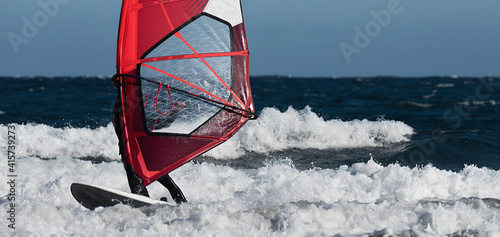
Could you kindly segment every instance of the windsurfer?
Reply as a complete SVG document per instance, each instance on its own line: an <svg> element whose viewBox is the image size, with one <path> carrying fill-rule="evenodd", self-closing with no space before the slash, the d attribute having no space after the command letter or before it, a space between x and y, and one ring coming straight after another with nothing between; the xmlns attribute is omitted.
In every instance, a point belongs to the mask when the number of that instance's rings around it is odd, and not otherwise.
<svg viewBox="0 0 500 237"><path fill-rule="evenodd" d="M121 100L120 93L118 90L118 96L115 102L113 110L113 123L116 135L118 136L119 144L119 152L121 156L127 176L128 182L132 193L137 194L143 195L149 197L149 194L143 180L133 169L132 165L127 162L123 151L122 136L122 131L120 125L120 119L122 106L121 105ZM184 195L181 190L167 173L159 179L156 179L165 187L166 187L174 200L177 203L187 202ZM171 124L186 105L182 102L178 102L176 108L171 112L173 113L170 117L169 125ZM119 88L114 80L112 80L115 87Z"/></svg>

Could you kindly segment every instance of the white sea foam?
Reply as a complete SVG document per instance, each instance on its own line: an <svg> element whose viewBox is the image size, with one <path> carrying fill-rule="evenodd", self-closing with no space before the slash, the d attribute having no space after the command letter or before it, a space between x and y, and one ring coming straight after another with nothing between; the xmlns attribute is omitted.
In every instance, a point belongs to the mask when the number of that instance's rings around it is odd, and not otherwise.
<svg viewBox="0 0 500 237"><path fill-rule="evenodd" d="M455 87L455 84L453 83L440 83L435 86L438 88L450 88Z"/></svg>
<svg viewBox="0 0 500 237"><path fill-rule="evenodd" d="M320 117L316 114L308 107L301 110L296 110L290 107L287 111L282 112L274 108L265 108L261 113L258 120L249 122L232 138L225 143L208 153L208 155L218 158L224 158L237 157L246 151L250 151L263 153L288 149L293 148L313 148L318 149L372 147L380 146L386 143L394 143L408 141L408 137L414 133L413 129L402 122L385 120L377 121L360 120L346 121L342 121L337 119L331 120L326 120Z"/></svg>
<svg viewBox="0 0 500 237"><path fill-rule="evenodd" d="M403 103L407 103L407 104L422 108L428 108L432 107L432 104L425 103L421 103L410 101L406 101Z"/></svg>
<svg viewBox="0 0 500 237"><path fill-rule="evenodd" d="M485 101L469 101L459 102L458 104L466 106L495 106L500 104L500 103L494 100L487 100Z"/></svg>
<svg viewBox="0 0 500 237"><path fill-rule="evenodd" d="M257 169L240 169L206 163L187 163L170 174L183 190L189 202L178 206L135 209L122 205L90 211L80 206L72 197L69 190L71 183L76 182L100 185L129 192L124 170L117 153L117 141L112 125L95 129L81 128L56 128L39 124L16 125L16 230L9 229L5 221L0 227L0 232L5 235L30 236L141 236L330 236L396 235L419 236L461 234L493 236L500 234L500 212L500 171L467 165L461 172L442 171L430 165L418 168L410 168L397 165L382 166L372 160L334 169L297 170L288 159L269 162ZM228 140L229 147L219 147L219 153L228 148L227 158L246 151L263 152L293 148L345 148L369 146L378 146L384 143L406 141L413 132L412 128L402 122L358 120L354 121L324 120L307 108L299 111L291 108L283 112L268 107L261 114L259 120L250 122L232 139ZM0 162L5 165L1 176L7 178L7 125L0 125ZM6 197L10 187L5 182L0 187L0 213L7 213L11 203ZM169 196L165 189L156 182L147 187L153 197ZM76 158L101 156L113 161L96 163ZM54 159L41 159L36 157L49 157Z"/></svg>
<svg viewBox="0 0 500 237"><path fill-rule="evenodd" d="M118 140L114 132L114 127L110 124L105 127L100 127L95 129L85 128L56 128L42 124L28 124L24 125L16 125L16 141L18 145L16 147L16 153L18 157L35 156L45 158L52 158L63 155L75 157L104 157L110 159L119 159L118 148ZM7 129L7 125L0 125L0 147L6 143Z"/></svg>
<svg viewBox="0 0 500 237"><path fill-rule="evenodd" d="M341 148L350 148L380 146L386 143L393 143L408 141L408 136L414 133L412 128L402 122L385 120L381 121L355 120L351 121L331 120L324 120L307 107L301 111L290 108L283 113L274 108L267 108L263 110L258 120L249 122L232 138L222 145L211 151L207 155L220 159L237 158L249 151L263 153L294 148L313 148L318 149ZM29 156L34 156L46 158L51 158L63 155L75 157L102 157L113 160L119 160L118 147L118 140L111 124L96 129L84 128L56 128L41 124L16 125L19 146L17 150L20 157ZM0 125L0 139L6 139L7 129L6 125ZM0 146L6 142L0 141Z"/></svg>
<svg viewBox="0 0 500 237"><path fill-rule="evenodd" d="M455 233L477 233L487 235L499 234L500 225L498 207L500 203L498 199L489 200L481 198L499 198L500 188L500 172L468 165L460 172L443 171L431 166L420 168L410 168L393 165L385 167L372 161L331 169L296 170L287 159L269 164L258 169L237 169L205 163L189 163L172 172L172 176L183 190L189 202L172 208L167 206L150 209L133 209L122 205L90 211L82 207L72 198L69 189L72 182L90 183L128 191L123 166L118 162L94 164L89 161L74 159L68 156L59 156L55 159L47 160L31 157L25 157L17 161L16 206L16 231L9 229L5 223L0 226L0 232L22 236L153 236L322 236L357 236L367 234L405 234L409 236L449 235ZM6 199L8 185L0 185L0 212L5 214L11 202ZM156 197L168 195L162 186L154 182L149 189L151 194ZM1 160L5 161L5 153L1 152Z"/></svg>
<svg viewBox="0 0 500 237"><path fill-rule="evenodd" d="M435 97L437 94L438 90L433 90L431 94L425 95L422 97L425 99L429 99Z"/></svg>

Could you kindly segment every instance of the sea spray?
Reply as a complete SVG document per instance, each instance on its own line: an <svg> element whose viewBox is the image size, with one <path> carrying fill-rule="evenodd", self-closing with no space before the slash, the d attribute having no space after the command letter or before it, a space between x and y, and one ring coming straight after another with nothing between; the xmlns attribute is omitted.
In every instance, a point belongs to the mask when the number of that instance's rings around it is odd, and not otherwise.
<svg viewBox="0 0 500 237"><path fill-rule="evenodd" d="M314 113L308 105L305 109L299 110L289 107L286 111L282 112L275 108L264 108L259 117L258 121L251 121L232 138L206 155L220 159L236 158L248 151L252 152L265 153L282 150L295 148L306 149L310 148L317 149L335 149L383 146L385 144L403 142L409 141L409 137L414 134L414 129L402 122L391 120L386 120L370 121L365 119L361 120L343 121L338 119L326 120Z"/></svg>

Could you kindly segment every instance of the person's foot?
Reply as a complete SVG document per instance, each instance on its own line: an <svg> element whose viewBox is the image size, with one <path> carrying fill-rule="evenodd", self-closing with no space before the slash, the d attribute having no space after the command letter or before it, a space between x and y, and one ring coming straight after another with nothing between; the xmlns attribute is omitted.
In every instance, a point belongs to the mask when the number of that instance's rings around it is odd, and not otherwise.
<svg viewBox="0 0 500 237"><path fill-rule="evenodd" d="M125 164L125 168L129 185L131 192L132 193L149 197L149 194L146 187L144 186L144 182L135 172L130 164Z"/></svg>
<svg viewBox="0 0 500 237"><path fill-rule="evenodd" d="M146 188L147 187L141 186L134 186L133 189L131 188L132 189L132 193L148 197L150 197L148 192Z"/></svg>
<svg viewBox="0 0 500 237"><path fill-rule="evenodd" d="M181 190L175 183L168 174L167 174L158 179L158 180L163 186L167 188L173 199L177 204L179 204L187 201L184 196Z"/></svg>
<svg viewBox="0 0 500 237"><path fill-rule="evenodd" d="M168 202L168 199L166 197L162 197L161 196L160 201Z"/></svg>

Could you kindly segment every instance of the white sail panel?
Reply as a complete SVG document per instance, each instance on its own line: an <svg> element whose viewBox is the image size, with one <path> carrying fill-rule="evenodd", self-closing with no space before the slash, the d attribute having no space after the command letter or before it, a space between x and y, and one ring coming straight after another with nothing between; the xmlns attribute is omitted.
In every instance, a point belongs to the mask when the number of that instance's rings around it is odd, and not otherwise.
<svg viewBox="0 0 500 237"><path fill-rule="evenodd" d="M242 23L243 21L240 2L239 0L209 0L204 10L204 12L211 14L229 22L233 26L237 25Z"/></svg>

